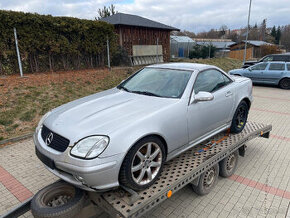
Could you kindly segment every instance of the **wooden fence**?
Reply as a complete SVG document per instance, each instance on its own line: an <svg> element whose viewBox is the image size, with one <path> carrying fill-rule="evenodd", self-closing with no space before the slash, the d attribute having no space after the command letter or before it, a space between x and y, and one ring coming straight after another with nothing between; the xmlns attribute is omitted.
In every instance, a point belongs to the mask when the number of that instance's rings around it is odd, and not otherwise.
<svg viewBox="0 0 290 218"><path fill-rule="evenodd" d="M244 54L244 49L240 49L242 50L234 50L230 51L229 56L231 58L242 60L243 60ZM253 59L253 47L249 48L247 48L246 55L246 60Z"/></svg>

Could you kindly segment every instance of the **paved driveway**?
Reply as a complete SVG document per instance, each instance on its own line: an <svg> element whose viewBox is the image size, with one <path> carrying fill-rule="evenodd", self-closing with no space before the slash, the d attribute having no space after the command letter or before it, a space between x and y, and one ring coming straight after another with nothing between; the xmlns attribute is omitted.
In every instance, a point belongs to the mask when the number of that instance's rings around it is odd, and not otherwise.
<svg viewBox="0 0 290 218"><path fill-rule="evenodd" d="M253 121L274 125L270 139L258 138L247 143L247 149L246 156L240 158L238 168L234 176L228 179L220 178L217 185L210 194L200 197L194 194L190 186L184 188L150 212L146 217L221 217L281 217L285 218L289 205L290 199L290 91L280 89L272 87L254 86L254 95L255 99L250 112L249 119ZM34 154L34 148L32 140L27 140L0 149L0 215L6 212L18 204L31 196L44 186L51 183L57 179L43 167ZM22 217L29 217L32 215L28 212Z"/></svg>

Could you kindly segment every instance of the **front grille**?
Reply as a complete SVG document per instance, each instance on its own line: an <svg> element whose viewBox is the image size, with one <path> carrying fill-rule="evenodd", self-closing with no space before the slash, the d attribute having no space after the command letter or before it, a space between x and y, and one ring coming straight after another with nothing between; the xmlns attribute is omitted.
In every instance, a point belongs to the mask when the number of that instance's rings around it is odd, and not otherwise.
<svg viewBox="0 0 290 218"><path fill-rule="evenodd" d="M51 132L53 135L52 140L48 146L58 151L63 152L66 150L70 142L69 140L61 136L56 133L55 133L49 129L45 126L43 126L42 129L41 134L42 138L46 144L47 135L48 136Z"/></svg>

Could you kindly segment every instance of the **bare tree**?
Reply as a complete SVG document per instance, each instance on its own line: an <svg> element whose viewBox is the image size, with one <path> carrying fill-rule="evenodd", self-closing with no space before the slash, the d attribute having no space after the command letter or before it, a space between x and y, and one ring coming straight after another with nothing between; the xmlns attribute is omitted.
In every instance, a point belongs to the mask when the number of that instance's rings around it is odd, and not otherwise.
<svg viewBox="0 0 290 218"><path fill-rule="evenodd" d="M286 25L286 26L281 27L281 37L280 41L281 45L282 45L287 49L285 50L290 51L290 25Z"/></svg>
<svg viewBox="0 0 290 218"><path fill-rule="evenodd" d="M260 26L260 40L265 41L266 36L267 20L265 19L264 18Z"/></svg>
<svg viewBox="0 0 290 218"><path fill-rule="evenodd" d="M115 9L115 7L112 3L109 7L104 6L102 9L98 9L98 17L94 19L99 20L102 18L110 16L115 14L118 13Z"/></svg>

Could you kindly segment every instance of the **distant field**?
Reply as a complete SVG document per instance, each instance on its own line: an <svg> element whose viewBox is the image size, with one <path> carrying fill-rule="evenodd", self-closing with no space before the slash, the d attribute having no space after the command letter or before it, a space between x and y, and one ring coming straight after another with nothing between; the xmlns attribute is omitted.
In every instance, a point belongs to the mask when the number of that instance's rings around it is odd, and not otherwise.
<svg viewBox="0 0 290 218"><path fill-rule="evenodd" d="M26 75L28 77L20 79L17 75L0 78L0 140L17 136L34 131L35 128L42 115L43 115L48 111L58 106L68 102L115 86L139 68L115 68L110 72L107 70L93 70L47 73L32 74ZM218 59L194 60L189 60L187 61L215 65L226 71L235 68L239 68L241 65L241 61L225 58L216 58Z"/></svg>

